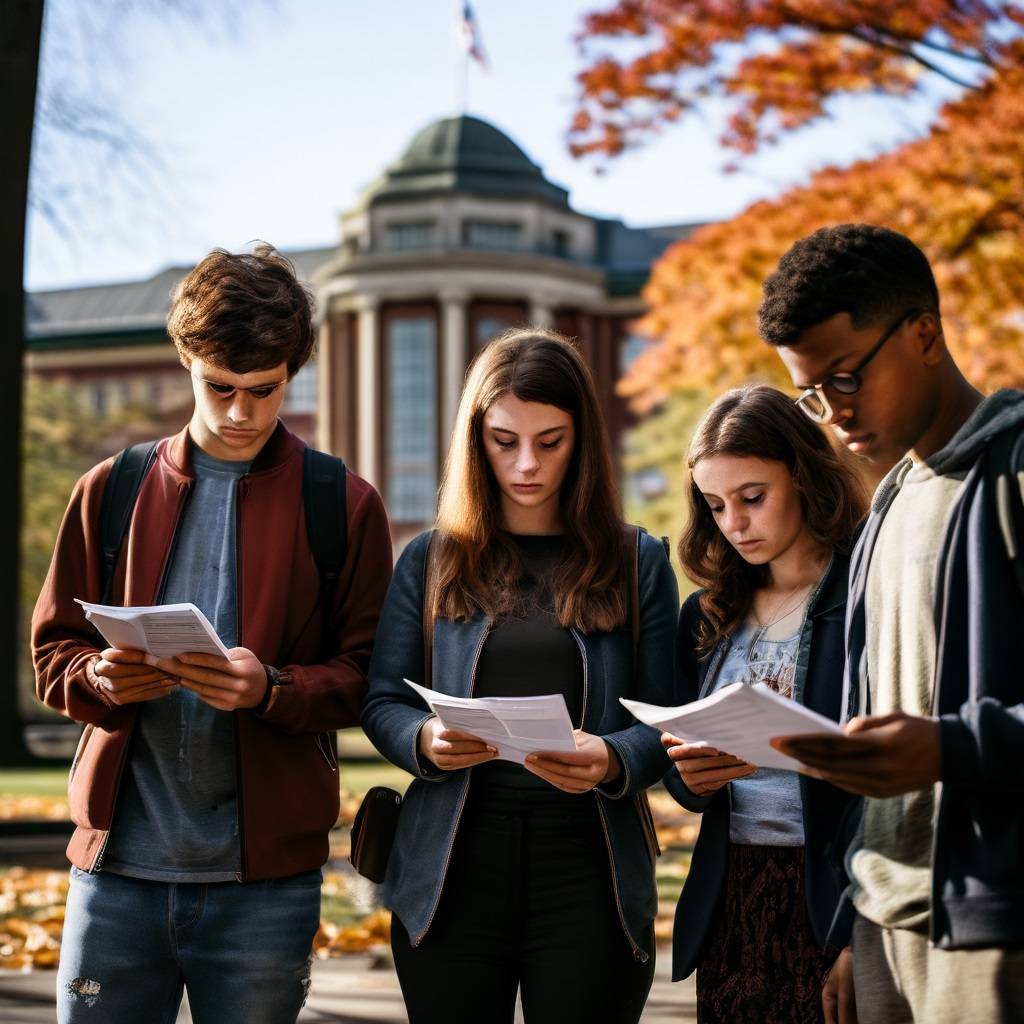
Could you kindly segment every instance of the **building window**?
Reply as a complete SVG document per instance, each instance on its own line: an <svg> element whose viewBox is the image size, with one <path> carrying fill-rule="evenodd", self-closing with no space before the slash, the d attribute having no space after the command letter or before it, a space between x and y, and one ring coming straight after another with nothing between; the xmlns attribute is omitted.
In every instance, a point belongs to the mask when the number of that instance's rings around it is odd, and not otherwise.
<svg viewBox="0 0 1024 1024"><path fill-rule="evenodd" d="M88 390L88 398L89 404L94 414L98 417L102 418L106 416L109 408L109 403L107 389L105 385L101 383L97 383L90 386Z"/></svg>
<svg viewBox="0 0 1024 1024"><path fill-rule="evenodd" d="M464 244L469 247L503 250L517 250L522 248L522 226L514 222L496 222L469 220L463 223L463 236Z"/></svg>
<svg viewBox="0 0 1024 1024"><path fill-rule="evenodd" d="M656 466L646 468L630 475L627 481L627 489L631 502L645 503L656 500L668 492L668 481L662 469Z"/></svg>
<svg viewBox="0 0 1024 1024"><path fill-rule="evenodd" d="M496 316L482 316L476 320L474 328L474 341L476 349L481 349L508 329L514 325L514 321L508 317Z"/></svg>
<svg viewBox="0 0 1024 1024"><path fill-rule="evenodd" d="M637 335L630 335L620 342L620 372L623 376L628 372L634 362L650 344L650 338Z"/></svg>
<svg viewBox="0 0 1024 1024"><path fill-rule="evenodd" d="M315 363L308 362L301 368L290 381L286 390L283 407L286 412L295 413L312 413L316 411L317 405L317 372Z"/></svg>
<svg viewBox="0 0 1024 1024"><path fill-rule="evenodd" d="M388 508L391 519L396 522L426 522L434 519L437 487L437 367L436 322L432 316L390 319L386 332L388 378L387 383L388 436L387 451Z"/></svg>
<svg viewBox="0 0 1024 1024"><path fill-rule="evenodd" d="M434 223L430 221L397 223L386 225L384 231L385 248L389 250L412 250L428 248L434 243Z"/></svg>
<svg viewBox="0 0 1024 1024"><path fill-rule="evenodd" d="M552 235L552 249L555 256L562 257L570 256L569 233L563 230L555 230Z"/></svg>

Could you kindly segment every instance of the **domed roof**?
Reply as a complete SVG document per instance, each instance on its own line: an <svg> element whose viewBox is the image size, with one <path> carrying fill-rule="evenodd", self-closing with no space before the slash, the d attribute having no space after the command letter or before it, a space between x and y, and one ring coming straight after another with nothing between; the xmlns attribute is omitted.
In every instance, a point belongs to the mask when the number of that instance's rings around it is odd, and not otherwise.
<svg viewBox="0 0 1024 1024"><path fill-rule="evenodd" d="M518 145L492 124L477 118L464 115L434 122L418 133L398 161L387 169L379 180L367 190L363 200L370 202L432 192L456 190L490 195L535 196L562 206L568 206L568 192L546 180L540 167L532 162Z"/></svg>

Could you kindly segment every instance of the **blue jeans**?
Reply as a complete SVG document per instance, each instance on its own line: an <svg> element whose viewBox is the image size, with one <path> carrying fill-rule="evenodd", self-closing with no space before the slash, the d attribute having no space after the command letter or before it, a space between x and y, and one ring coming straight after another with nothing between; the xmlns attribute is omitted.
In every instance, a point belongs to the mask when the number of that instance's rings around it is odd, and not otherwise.
<svg viewBox="0 0 1024 1024"><path fill-rule="evenodd" d="M58 1024L173 1024L186 987L194 1024L294 1024L308 992L312 941L319 925L322 873L316 870L274 880L245 883L166 883L103 873L89 874L73 868L57 980Z"/></svg>

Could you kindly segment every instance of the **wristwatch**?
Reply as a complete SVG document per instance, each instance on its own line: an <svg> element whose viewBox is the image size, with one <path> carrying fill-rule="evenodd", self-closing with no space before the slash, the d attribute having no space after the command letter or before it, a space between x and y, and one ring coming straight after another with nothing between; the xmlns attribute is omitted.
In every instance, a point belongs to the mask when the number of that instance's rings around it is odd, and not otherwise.
<svg viewBox="0 0 1024 1024"><path fill-rule="evenodd" d="M273 699L275 688L281 685L283 681L281 673L274 667L270 665L264 664L263 667L265 672L267 685L263 696L258 704L251 709L256 713L260 714L266 711Z"/></svg>

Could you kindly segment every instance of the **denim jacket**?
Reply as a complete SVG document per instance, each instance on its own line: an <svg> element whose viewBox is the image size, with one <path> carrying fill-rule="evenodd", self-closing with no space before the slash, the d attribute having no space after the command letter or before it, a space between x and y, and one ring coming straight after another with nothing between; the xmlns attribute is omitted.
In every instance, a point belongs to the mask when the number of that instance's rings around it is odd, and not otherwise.
<svg viewBox="0 0 1024 1024"><path fill-rule="evenodd" d="M675 578L659 541L641 534L639 576L640 631L637 672L632 667L632 639L629 627L606 633L571 631L584 657L583 730L601 737L613 748L623 766L620 778L579 798L595 800L607 845L618 915L636 960L646 960L651 952L639 945L657 910L654 863L658 848L643 792L664 775L669 763L656 731L635 721L618 700L629 696L655 704L670 704L673 688L673 643L678 600ZM425 532L409 544L398 561L382 613L369 672L369 690L363 706L362 728L386 759L415 776L405 796L383 887L383 902L400 918L415 947L423 941L437 911L473 770L428 771L417 755L420 729L431 714L403 679L423 680L422 612L424 565L429 534ZM464 623L439 618L433 629L431 685L440 692L462 697L472 694L478 660L491 626L486 616L480 612Z"/></svg>

